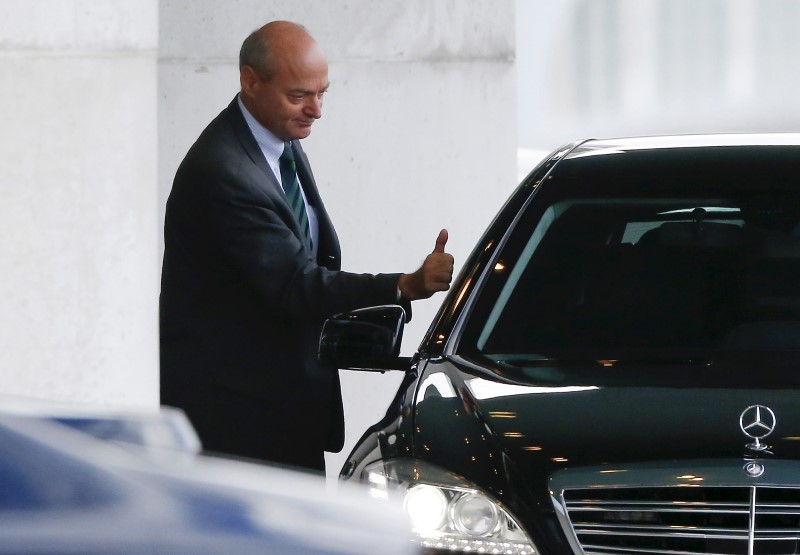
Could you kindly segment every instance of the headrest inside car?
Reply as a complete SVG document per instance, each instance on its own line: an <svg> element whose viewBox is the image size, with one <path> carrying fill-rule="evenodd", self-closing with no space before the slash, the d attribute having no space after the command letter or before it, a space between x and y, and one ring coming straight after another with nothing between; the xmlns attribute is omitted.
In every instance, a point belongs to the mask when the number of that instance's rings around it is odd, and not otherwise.
<svg viewBox="0 0 800 555"><path fill-rule="evenodd" d="M742 230L740 226L734 224L713 222L694 221L696 222L667 222L658 227L643 234L637 244L642 245L654 245L688 247L739 247L742 243Z"/></svg>

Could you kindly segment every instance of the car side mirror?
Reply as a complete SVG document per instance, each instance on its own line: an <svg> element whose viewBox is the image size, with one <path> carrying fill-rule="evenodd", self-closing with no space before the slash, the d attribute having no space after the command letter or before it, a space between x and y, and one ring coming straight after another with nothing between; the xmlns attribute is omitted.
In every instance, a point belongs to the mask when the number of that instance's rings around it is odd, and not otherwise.
<svg viewBox="0 0 800 555"><path fill-rule="evenodd" d="M343 369L366 370L407 370L410 365L410 357L399 356L406 315L405 311L400 305L386 305L361 309L335 316L326 320L322 330L319 346L319 360L324 365Z"/></svg>

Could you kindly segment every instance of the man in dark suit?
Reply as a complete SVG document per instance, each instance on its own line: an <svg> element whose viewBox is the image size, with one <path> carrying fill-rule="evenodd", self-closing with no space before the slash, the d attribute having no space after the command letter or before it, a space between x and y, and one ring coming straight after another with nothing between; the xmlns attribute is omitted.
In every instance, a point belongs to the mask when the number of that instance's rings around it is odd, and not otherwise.
<svg viewBox="0 0 800 555"><path fill-rule="evenodd" d="M270 461L323 472L325 451L340 451L344 441L344 425L338 369L321 367L316 355L321 325L327 316L361 307L412 301L449 288L453 270L453 257L443 251L448 235L443 229L434 248L417 271L409 274L356 274L341 271L339 241L317 190L310 167L299 141L310 134L312 123L321 116L322 100L328 87L327 62L319 46L303 27L289 22L271 22L245 39L240 54L240 93L204 130L178 168L166 209L165 246L160 303L161 345L161 403L184 409L207 451Z"/></svg>

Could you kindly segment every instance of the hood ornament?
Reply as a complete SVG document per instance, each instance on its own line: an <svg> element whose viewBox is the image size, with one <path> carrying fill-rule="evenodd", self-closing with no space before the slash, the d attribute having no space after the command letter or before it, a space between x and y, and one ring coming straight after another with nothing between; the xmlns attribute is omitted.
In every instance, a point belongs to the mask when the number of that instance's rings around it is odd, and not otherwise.
<svg viewBox="0 0 800 555"><path fill-rule="evenodd" d="M774 412L768 407L761 405L753 405L746 408L742 413L739 420L740 428L745 435L755 440L755 441L746 445L747 448L755 451L762 452L766 451L770 447L760 441L770 435L776 427L776 418Z"/></svg>

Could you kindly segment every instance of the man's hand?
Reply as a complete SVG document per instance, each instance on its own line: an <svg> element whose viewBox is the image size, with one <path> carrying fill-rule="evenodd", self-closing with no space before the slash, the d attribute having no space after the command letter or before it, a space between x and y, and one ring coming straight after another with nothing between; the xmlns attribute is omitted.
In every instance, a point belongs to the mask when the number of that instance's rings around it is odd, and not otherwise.
<svg viewBox="0 0 800 555"><path fill-rule="evenodd" d="M421 267L413 273L402 275L398 284L402 297L408 300L415 300L429 298L436 292L448 290L452 279L454 264L453 256L445 252L445 246L448 239L448 233L446 229L442 229L437 238L433 252L427 256Z"/></svg>

